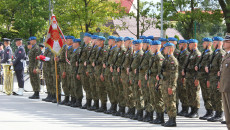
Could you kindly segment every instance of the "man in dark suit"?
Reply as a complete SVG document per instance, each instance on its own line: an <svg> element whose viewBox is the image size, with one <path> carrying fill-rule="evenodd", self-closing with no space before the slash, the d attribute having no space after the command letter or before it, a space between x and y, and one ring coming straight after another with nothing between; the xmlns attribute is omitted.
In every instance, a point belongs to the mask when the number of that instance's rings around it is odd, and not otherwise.
<svg viewBox="0 0 230 130"><path fill-rule="evenodd" d="M15 92L12 94L22 96L24 91L24 67L23 62L25 58L25 50L23 46L22 45L22 40L21 38L17 38L15 39L16 43L17 48L18 47L16 51L15 52L14 59L12 64L14 68L14 70L16 74L17 79L19 88L18 91L19 92Z"/></svg>
<svg viewBox="0 0 230 130"><path fill-rule="evenodd" d="M10 59L12 58L12 50L10 46L10 41L11 39L6 38L2 39L4 40L4 47L5 45L4 53L4 57L1 61L1 63L10 63Z"/></svg>
<svg viewBox="0 0 230 130"><path fill-rule="evenodd" d="M230 35L228 34L225 38L225 39L223 46L224 50L225 48L226 53L223 58L221 63L220 74L220 84L219 90L222 94L222 98L224 109L225 117L228 130L230 130L230 79L229 81L230 77Z"/></svg>

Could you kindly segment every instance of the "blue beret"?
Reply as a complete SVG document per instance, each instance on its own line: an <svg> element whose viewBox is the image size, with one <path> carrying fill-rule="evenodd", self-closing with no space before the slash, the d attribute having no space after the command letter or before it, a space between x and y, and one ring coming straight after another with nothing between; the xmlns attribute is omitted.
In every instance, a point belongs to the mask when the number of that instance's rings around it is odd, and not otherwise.
<svg viewBox="0 0 230 130"><path fill-rule="evenodd" d="M106 39L106 38L102 36L98 36L97 38L98 40L102 40L105 41Z"/></svg>
<svg viewBox="0 0 230 130"><path fill-rule="evenodd" d="M36 40L38 39L34 36L33 36L28 39L30 40Z"/></svg>
<svg viewBox="0 0 230 130"><path fill-rule="evenodd" d="M153 40L151 43L151 45L161 45L161 41L157 40Z"/></svg>
<svg viewBox="0 0 230 130"><path fill-rule="evenodd" d="M114 39L114 40L118 37L114 36L109 36L108 39Z"/></svg>
<svg viewBox="0 0 230 130"><path fill-rule="evenodd" d="M203 40L201 41L206 42L204 41L208 42L210 42L214 41L210 38L203 38Z"/></svg>
<svg viewBox="0 0 230 130"><path fill-rule="evenodd" d="M64 39L62 35L61 34L61 39ZM66 38L68 36L64 36L66 40Z"/></svg>
<svg viewBox="0 0 230 130"><path fill-rule="evenodd" d="M124 38L123 37L119 37L115 39L116 42L123 41L124 41Z"/></svg>
<svg viewBox="0 0 230 130"><path fill-rule="evenodd" d="M178 39L173 37L169 37L168 40L169 41L178 41Z"/></svg>
<svg viewBox="0 0 230 130"><path fill-rule="evenodd" d="M146 39L146 36L140 36L140 39Z"/></svg>
<svg viewBox="0 0 230 130"><path fill-rule="evenodd" d="M188 42L191 43L198 43L198 40L194 39L189 39Z"/></svg>
<svg viewBox="0 0 230 130"><path fill-rule="evenodd" d="M67 36L66 39L72 39L72 40L76 38L73 36Z"/></svg>
<svg viewBox="0 0 230 130"><path fill-rule="evenodd" d="M145 38L148 39L153 40L154 38L154 36L149 36Z"/></svg>
<svg viewBox="0 0 230 130"><path fill-rule="evenodd" d="M73 41L74 43L81 42L81 39L73 39Z"/></svg>
<svg viewBox="0 0 230 130"><path fill-rule="evenodd" d="M86 32L84 35L84 36L91 37L92 35L91 34Z"/></svg>
<svg viewBox="0 0 230 130"><path fill-rule="evenodd" d="M174 47L176 46L172 43L168 42L164 44L164 47L173 46Z"/></svg>
<svg viewBox="0 0 230 130"><path fill-rule="evenodd" d="M142 43L142 40L140 39L136 40L133 41L134 46L136 44L138 44Z"/></svg>
<svg viewBox="0 0 230 130"><path fill-rule="evenodd" d="M179 40L178 44L179 42L179 44L182 43L188 43L188 41L186 40Z"/></svg>
<svg viewBox="0 0 230 130"><path fill-rule="evenodd" d="M92 35L91 38L93 39L97 39L98 35Z"/></svg>
<svg viewBox="0 0 230 130"><path fill-rule="evenodd" d="M129 40L133 40L133 38L129 37L125 37L124 40L125 41Z"/></svg>
<svg viewBox="0 0 230 130"><path fill-rule="evenodd" d="M221 37L213 37L213 41L222 41L225 40Z"/></svg>
<svg viewBox="0 0 230 130"><path fill-rule="evenodd" d="M169 41L165 38L159 38L158 40L162 42L163 41Z"/></svg>
<svg viewBox="0 0 230 130"><path fill-rule="evenodd" d="M149 44L153 41L149 39L145 39L144 38L143 43L147 43Z"/></svg>

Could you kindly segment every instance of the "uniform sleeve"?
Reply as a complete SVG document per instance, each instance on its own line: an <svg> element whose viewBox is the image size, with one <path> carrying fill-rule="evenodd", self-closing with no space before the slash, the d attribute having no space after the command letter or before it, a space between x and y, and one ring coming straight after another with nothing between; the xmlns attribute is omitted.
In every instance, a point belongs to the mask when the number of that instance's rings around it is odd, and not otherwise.
<svg viewBox="0 0 230 130"><path fill-rule="evenodd" d="M160 57L157 61L157 74L160 75L162 66L163 64L164 58L162 57L163 58Z"/></svg>
<svg viewBox="0 0 230 130"><path fill-rule="evenodd" d="M6 63L7 62L9 58L9 52L10 54L9 50L10 51L8 48L5 52L4 50L4 57L2 61L0 62L2 63Z"/></svg>
<svg viewBox="0 0 230 130"><path fill-rule="evenodd" d="M20 59L24 59L25 54L25 50L23 49L19 49L18 52L16 59L13 61L13 66L15 66L22 60Z"/></svg>
<svg viewBox="0 0 230 130"><path fill-rule="evenodd" d="M169 87L170 88L173 90L174 93L176 89L176 84L178 77L178 62L174 60L172 62L171 60L171 65L169 65L170 67L169 66L170 71L170 75L169 84L170 82Z"/></svg>

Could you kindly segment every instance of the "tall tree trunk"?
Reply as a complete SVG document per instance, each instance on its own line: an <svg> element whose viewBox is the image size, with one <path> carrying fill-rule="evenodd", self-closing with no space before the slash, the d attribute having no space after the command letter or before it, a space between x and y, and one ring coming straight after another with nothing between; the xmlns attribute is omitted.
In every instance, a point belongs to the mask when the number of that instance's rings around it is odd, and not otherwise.
<svg viewBox="0 0 230 130"><path fill-rule="evenodd" d="M229 0L223 1L225 0L218 0L221 7L223 11L225 19L226 26L227 28L227 32L230 33L230 11L229 2L230 4Z"/></svg>
<svg viewBox="0 0 230 130"><path fill-rule="evenodd" d="M137 24L137 39L139 39L139 20L140 22L139 18L140 19L139 6L140 0L137 0L137 20L136 18Z"/></svg>
<svg viewBox="0 0 230 130"><path fill-rule="evenodd" d="M87 0L84 0L85 4L85 29L87 33L89 31L88 18L88 8L87 10L88 6Z"/></svg>
<svg viewBox="0 0 230 130"><path fill-rule="evenodd" d="M188 35L190 38L194 38L194 34L193 36L194 32L194 0L191 0L191 16L192 14L191 21L189 27L190 32L189 30Z"/></svg>

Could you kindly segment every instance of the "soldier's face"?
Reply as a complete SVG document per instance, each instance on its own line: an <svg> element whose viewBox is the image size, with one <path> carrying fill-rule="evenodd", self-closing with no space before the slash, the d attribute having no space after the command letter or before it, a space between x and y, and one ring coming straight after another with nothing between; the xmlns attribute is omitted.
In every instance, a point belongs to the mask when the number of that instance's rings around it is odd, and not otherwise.
<svg viewBox="0 0 230 130"><path fill-rule="evenodd" d="M0 45L0 50L3 50L3 45Z"/></svg>
<svg viewBox="0 0 230 130"><path fill-rule="evenodd" d="M27 48L30 50L32 47L31 43L30 45L27 45Z"/></svg>
<svg viewBox="0 0 230 130"><path fill-rule="evenodd" d="M117 41L117 46L120 47L122 46L123 41L119 41L118 43Z"/></svg>
<svg viewBox="0 0 230 130"><path fill-rule="evenodd" d="M126 40L124 44L127 49L129 46L130 40L127 40L127 42Z"/></svg>
<svg viewBox="0 0 230 130"><path fill-rule="evenodd" d="M145 43L143 45L143 50L147 50L148 45L149 44Z"/></svg>
<svg viewBox="0 0 230 130"><path fill-rule="evenodd" d="M167 55L169 51L169 47L165 47L164 50L164 54Z"/></svg>
<svg viewBox="0 0 230 130"><path fill-rule="evenodd" d="M73 40L71 39L67 39L67 45L72 45L73 44Z"/></svg>
<svg viewBox="0 0 230 130"><path fill-rule="evenodd" d="M190 43L189 45L189 49L192 50L193 50L194 46L195 43Z"/></svg>
<svg viewBox="0 0 230 130"><path fill-rule="evenodd" d="M79 43L77 42L75 43L73 43L73 47L75 50L78 46L79 48Z"/></svg>
<svg viewBox="0 0 230 130"><path fill-rule="evenodd" d="M220 41L213 41L213 46L215 49L217 45L218 47L218 44L221 44Z"/></svg>
<svg viewBox="0 0 230 130"><path fill-rule="evenodd" d="M16 46L21 46L22 42L21 39L20 41L16 41Z"/></svg>
<svg viewBox="0 0 230 130"><path fill-rule="evenodd" d="M181 50L183 46L183 43L180 43L179 46L180 51Z"/></svg>
<svg viewBox="0 0 230 130"><path fill-rule="evenodd" d="M83 39L86 44L90 43L91 41L91 37L89 37L85 36Z"/></svg>
<svg viewBox="0 0 230 130"><path fill-rule="evenodd" d="M169 42L174 44L176 46L177 45L177 41L169 41Z"/></svg>
<svg viewBox="0 0 230 130"><path fill-rule="evenodd" d="M157 49L162 45L151 45L150 47L150 51L153 53L155 53L156 49Z"/></svg>
<svg viewBox="0 0 230 130"><path fill-rule="evenodd" d="M226 40L225 42L224 40L223 48L227 51L229 51L230 49L230 40Z"/></svg>

